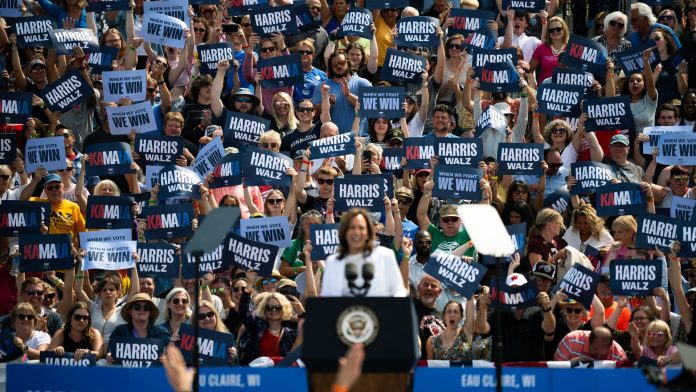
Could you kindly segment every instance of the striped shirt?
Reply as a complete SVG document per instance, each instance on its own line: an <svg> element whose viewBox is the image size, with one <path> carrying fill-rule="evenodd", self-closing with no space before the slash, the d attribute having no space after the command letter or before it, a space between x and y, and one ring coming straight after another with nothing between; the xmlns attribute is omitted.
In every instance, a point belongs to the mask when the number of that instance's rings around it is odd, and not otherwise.
<svg viewBox="0 0 696 392"><path fill-rule="evenodd" d="M625 352L617 342L613 341L609 352L604 356L598 356L591 353L589 339L591 331L582 330L579 330L568 333L559 344L556 352L554 356L554 361L568 361L580 356L585 356L597 360L605 360L622 361L627 359Z"/></svg>

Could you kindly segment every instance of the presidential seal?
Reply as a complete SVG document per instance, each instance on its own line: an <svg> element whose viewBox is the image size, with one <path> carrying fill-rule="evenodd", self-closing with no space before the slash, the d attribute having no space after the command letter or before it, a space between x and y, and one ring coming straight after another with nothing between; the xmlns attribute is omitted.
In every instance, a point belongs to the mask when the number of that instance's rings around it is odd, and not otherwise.
<svg viewBox="0 0 696 392"><path fill-rule="evenodd" d="M372 343L376 338L379 332L379 321L375 313L370 309L360 304L355 306L351 306L342 311L337 320L336 328L339 339L346 345L349 346L355 343L362 343L366 346Z"/></svg>

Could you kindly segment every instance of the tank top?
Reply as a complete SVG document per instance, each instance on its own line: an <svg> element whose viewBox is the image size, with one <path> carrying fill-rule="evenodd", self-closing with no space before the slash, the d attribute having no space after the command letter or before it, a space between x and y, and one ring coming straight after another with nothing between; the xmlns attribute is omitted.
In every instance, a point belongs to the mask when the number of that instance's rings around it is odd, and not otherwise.
<svg viewBox="0 0 696 392"><path fill-rule="evenodd" d="M88 339L83 338L80 342L75 342L69 335L66 331L63 336L63 346L66 352L70 352L74 353L78 349L86 349L92 352L92 346Z"/></svg>
<svg viewBox="0 0 696 392"><path fill-rule="evenodd" d="M432 343L434 354L434 358L440 360L460 361L472 359L471 347L463 331L462 330L455 338L453 345L449 348L444 347L441 335L433 336Z"/></svg>

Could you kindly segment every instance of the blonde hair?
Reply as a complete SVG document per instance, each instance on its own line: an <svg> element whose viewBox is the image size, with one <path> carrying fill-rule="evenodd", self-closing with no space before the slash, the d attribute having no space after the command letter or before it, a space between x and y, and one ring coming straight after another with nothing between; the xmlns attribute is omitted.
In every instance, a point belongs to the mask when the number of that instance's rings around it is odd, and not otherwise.
<svg viewBox="0 0 696 392"><path fill-rule="evenodd" d="M266 142L276 142L280 145L281 141L281 137L279 133L275 131L271 130L265 132L260 135L259 140L259 146L261 145L262 141L262 140L266 140ZM274 139L271 141L267 140L269 139Z"/></svg>
<svg viewBox="0 0 696 392"><path fill-rule="evenodd" d="M544 208L538 212L535 223L532 227L529 232L528 238L533 238L539 235L544 227L548 224L554 222L558 222L561 227L562 232L565 228L563 218L560 213L555 210L551 208Z"/></svg>
<svg viewBox="0 0 696 392"><path fill-rule="evenodd" d="M112 187L114 196L120 196L120 190L116 183L111 180L105 179L106 180L102 180L95 186L93 194L96 195L100 195L101 192L104 187L108 185Z"/></svg>
<svg viewBox="0 0 696 392"><path fill-rule="evenodd" d="M271 299L276 299L282 307L282 321L287 321L292 317L293 311L292 306L288 299L284 295L274 292L272 293L266 292L257 295L257 300L255 304L254 315L257 317L266 320L265 308L268 303Z"/></svg>
<svg viewBox="0 0 696 392"><path fill-rule="evenodd" d="M206 307L210 309L215 315L216 323L215 327L215 331L229 333L229 331L222 320L220 315L214 305L210 302L206 300L201 300L199 303L199 308ZM199 322L197 314L195 322Z"/></svg>
<svg viewBox="0 0 696 392"><path fill-rule="evenodd" d="M635 240L635 236L638 230L637 220L631 215L624 215L616 218L612 225L612 231L620 228L624 230L633 232L634 242Z"/></svg>
<svg viewBox="0 0 696 392"><path fill-rule="evenodd" d="M595 239L599 240L601 234L604 229L604 223L603 219L598 216L595 209L589 204L584 204L572 211L571 222L571 228L577 233L577 220L578 216L583 216L587 218L591 230L591 234Z"/></svg>
<svg viewBox="0 0 696 392"><path fill-rule="evenodd" d="M365 151L370 151L375 154L379 157L380 162L383 154L383 149L380 145L373 143L368 143L364 148Z"/></svg>
<svg viewBox="0 0 696 392"><path fill-rule="evenodd" d="M165 299L166 305L164 312L164 317L165 321L171 321L171 311L169 305L176 294L180 293L184 293L189 304L191 303L190 294L183 288L179 287L171 290L167 295ZM187 320L191 318L192 312L190 306L186 305L185 318Z"/></svg>
<svg viewBox="0 0 696 392"><path fill-rule="evenodd" d="M281 128L286 124L283 124L277 115L275 109L275 103L277 98L280 98L288 104L289 106L287 118L287 124L290 130L297 129L299 125L299 121L295 115L295 109L293 100L290 95L284 92L277 92L273 97L273 104L274 106L272 112L271 112L277 127Z"/></svg>
<svg viewBox="0 0 696 392"><path fill-rule="evenodd" d="M563 30L563 38L562 38L564 45L567 44L570 34L568 26L564 19L559 17L555 16L548 19L547 25L550 30L551 24L555 22L560 23ZM550 46L552 46L551 35L548 31L544 39L544 43Z"/></svg>
<svg viewBox="0 0 696 392"><path fill-rule="evenodd" d="M664 332L666 336L666 339L664 344L663 349L667 350L672 344L673 339L671 333L670 326L665 322L659 319L656 319L648 324L644 338L643 344L647 346L648 333L654 330L658 332Z"/></svg>

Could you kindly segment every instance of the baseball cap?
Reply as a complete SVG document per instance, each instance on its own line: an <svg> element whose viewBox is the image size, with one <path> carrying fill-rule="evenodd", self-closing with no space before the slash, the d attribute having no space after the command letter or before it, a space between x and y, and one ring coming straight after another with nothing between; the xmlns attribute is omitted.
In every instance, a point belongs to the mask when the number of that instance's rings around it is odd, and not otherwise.
<svg viewBox="0 0 696 392"><path fill-rule="evenodd" d="M618 134L612 137L610 141L610 145L617 143L624 144L622 145L629 146L630 144L629 139L624 135Z"/></svg>
<svg viewBox="0 0 696 392"><path fill-rule="evenodd" d="M395 197L399 197L399 196L407 198L414 200L415 196L414 197L414 192L410 189L406 187L399 187L395 192Z"/></svg>
<svg viewBox="0 0 696 392"><path fill-rule="evenodd" d="M404 133L401 128L395 128L393 129L387 133L386 138L387 141L396 140L394 139L403 141L404 137Z"/></svg>
<svg viewBox="0 0 696 392"><path fill-rule="evenodd" d="M541 277L546 278L550 280L554 280L555 276L556 268L551 264L544 261L540 261L535 264L533 271L533 275Z"/></svg>
<svg viewBox="0 0 696 392"><path fill-rule="evenodd" d="M44 184L48 184L52 182L61 182L61 179L59 175L57 174L50 174L45 177L45 179Z"/></svg>
<svg viewBox="0 0 696 392"><path fill-rule="evenodd" d="M696 259L686 259L688 260L682 262L682 271L691 271L696 270Z"/></svg>
<svg viewBox="0 0 696 392"><path fill-rule="evenodd" d="M503 114L515 114L510 110L510 106L507 103L503 102L499 102L494 105L493 106L499 111Z"/></svg>
<svg viewBox="0 0 696 392"><path fill-rule="evenodd" d="M430 174L431 172L431 170L429 169L420 169L415 172L415 176L417 176L421 173L425 173Z"/></svg>
<svg viewBox="0 0 696 392"><path fill-rule="evenodd" d="M43 60L39 59L34 59L29 63L30 67L31 68L32 68L36 65L40 65L44 67L46 67L46 63Z"/></svg>
<svg viewBox="0 0 696 392"><path fill-rule="evenodd" d="M459 215L457 211L457 206L448 204L444 204L446 205L441 206L439 210L439 214L441 218L453 216L454 217L459 217Z"/></svg>
<svg viewBox="0 0 696 392"><path fill-rule="evenodd" d="M527 283L527 279L521 274L517 273L513 273L508 276L506 280L506 284L509 286L522 286L526 284Z"/></svg>

